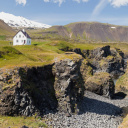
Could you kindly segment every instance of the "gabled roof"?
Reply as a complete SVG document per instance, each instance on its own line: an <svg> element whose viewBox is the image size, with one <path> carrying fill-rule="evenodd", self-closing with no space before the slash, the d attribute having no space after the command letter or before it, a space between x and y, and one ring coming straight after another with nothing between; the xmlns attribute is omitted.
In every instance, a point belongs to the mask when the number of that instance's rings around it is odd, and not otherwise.
<svg viewBox="0 0 128 128"><path fill-rule="evenodd" d="M25 36L26 37L31 39L31 38L27 33L27 32L21 30L17 32L14 37L21 31Z"/></svg>
<svg viewBox="0 0 128 128"><path fill-rule="evenodd" d="M25 32L21 30L21 31L26 37L31 39L31 37Z"/></svg>

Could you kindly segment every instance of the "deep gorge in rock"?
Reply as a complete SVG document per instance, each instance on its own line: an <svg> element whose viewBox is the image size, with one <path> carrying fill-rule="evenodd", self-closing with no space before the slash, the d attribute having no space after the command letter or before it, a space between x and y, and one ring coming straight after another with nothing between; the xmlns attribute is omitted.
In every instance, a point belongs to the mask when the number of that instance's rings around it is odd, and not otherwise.
<svg viewBox="0 0 128 128"><path fill-rule="evenodd" d="M60 62L55 62L54 64L48 65L41 67L19 67L21 68L16 67L12 69L0 69L0 94L1 98L0 105L0 115L9 115L14 116L18 115L27 116L31 116L37 113L40 115L45 115L49 113L64 112L67 116L71 116L73 113L78 114L80 111L80 104L84 98L85 90L87 90L107 98L113 98L115 91L115 86L112 79L116 74L120 75L124 74L125 70L124 55L119 49L114 49L110 50L110 46L103 47L88 51L86 50L81 51L80 49L74 49L74 52L83 56L83 59L70 60L70 59L61 60Z"/></svg>

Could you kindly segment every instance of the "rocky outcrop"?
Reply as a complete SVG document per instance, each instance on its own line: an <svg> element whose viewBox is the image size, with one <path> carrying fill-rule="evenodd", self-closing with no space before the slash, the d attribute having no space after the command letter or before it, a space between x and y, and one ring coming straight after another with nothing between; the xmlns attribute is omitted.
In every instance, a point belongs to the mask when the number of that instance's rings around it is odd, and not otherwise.
<svg viewBox="0 0 128 128"><path fill-rule="evenodd" d="M101 73L96 73L91 77L89 77L86 81L86 86L87 84L86 89L87 90L103 96L109 98L113 98L115 90L115 86L113 81L111 77L108 73L104 72L99 72Z"/></svg>
<svg viewBox="0 0 128 128"><path fill-rule="evenodd" d="M110 50L110 46L104 46L106 47L99 48L92 50L84 50L82 53L80 49L74 49L74 52L81 55L87 59L76 59L72 60L68 59L62 60L54 64L48 65L41 67L16 67L12 69L0 69L0 115L19 115L30 116L36 113L42 115L51 112L60 111L66 113L67 116L69 116L73 113L77 113L79 111L79 107L78 103L83 99L85 89L100 95L111 98L113 97L115 89L114 84L111 77L117 74L121 74L124 70L123 63L123 53L118 49L114 49Z"/></svg>
<svg viewBox="0 0 128 128"><path fill-rule="evenodd" d="M48 110L55 110L57 107L57 100L55 96L55 91L53 86L54 84L54 77L52 73L52 66L54 65L49 65L47 66L35 68L30 68L26 67L22 68L9 69L3 70L1 68L0 75L0 98L1 96L0 105L0 114L3 115L11 115L11 116L15 115L19 115L30 116L36 113L40 114L44 114L47 113Z"/></svg>
<svg viewBox="0 0 128 128"><path fill-rule="evenodd" d="M56 96L58 100L58 104L59 110L64 112L67 113L67 116L70 116L71 113L77 112L77 102L81 100L83 98L84 92L84 82L82 78L82 76L80 72L81 61L76 62L72 60L68 59L61 61L55 64L54 69L55 78L55 82L54 86L56 91Z"/></svg>
<svg viewBox="0 0 128 128"><path fill-rule="evenodd" d="M85 57L80 48L76 48L71 50L73 51L71 52L74 52L81 55L81 56L85 58Z"/></svg>
<svg viewBox="0 0 128 128"><path fill-rule="evenodd" d="M110 46L106 46L92 50L83 50L83 55L84 53L85 58L87 58L92 65L93 69L93 73L98 72L107 72L111 74L111 76L120 75L122 75L124 72L124 56L123 52L122 52L118 49L114 49L110 50Z"/></svg>
<svg viewBox="0 0 128 128"><path fill-rule="evenodd" d="M110 48L110 46L106 46L104 47L99 48L92 50L83 50L83 52L86 58L92 59L95 58L96 60L100 60L104 58L102 57L106 57L110 55L111 55Z"/></svg>
<svg viewBox="0 0 128 128"><path fill-rule="evenodd" d="M81 98L83 97L85 88L84 87L84 83L80 70L82 60L73 60L67 59L56 63L52 65L48 65L41 67L30 67L32 68L26 67L10 69L1 69L0 72L0 98L1 96L0 105L0 114L3 115L8 115L15 116L13 115L31 116L36 113L39 115L43 115L50 112L54 112L58 110L59 111L66 112L68 116L73 113L77 111L77 102L78 102L83 99Z"/></svg>

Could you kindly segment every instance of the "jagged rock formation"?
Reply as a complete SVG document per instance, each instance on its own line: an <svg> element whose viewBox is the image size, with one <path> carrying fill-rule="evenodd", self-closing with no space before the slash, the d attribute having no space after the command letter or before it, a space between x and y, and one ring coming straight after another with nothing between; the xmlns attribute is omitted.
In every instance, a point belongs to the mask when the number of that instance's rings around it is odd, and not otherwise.
<svg viewBox="0 0 128 128"><path fill-rule="evenodd" d="M83 55L84 53L85 58L89 59L89 61L92 65L94 74L96 72L107 72L111 74L112 76L119 75L123 74L124 72L124 54L118 49L116 49L110 50L110 46L107 46L99 48L92 50L83 50Z"/></svg>
<svg viewBox="0 0 128 128"><path fill-rule="evenodd" d="M51 112L60 111L66 113L67 116L69 116L73 113L77 113L79 111L79 107L78 103L83 99L85 89L106 97L112 98L115 90L113 80L112 82L112 77L117 74L121 74L124 70L123 63L124 65L123 58L123 53L118 49L114 50L110 50L110 46L104 46L106 47L99 48L89 51L85 49L82 53L80 49L74 49L74 52L80 54L85 58L81 59L71 60L69 59L63 60L54 64L48 65L41 67L16 67L12 69L0 69L0 115L21 115L30 116L36 113L42 115Z"/></svg>
<svg viewBox="0 0 128 128"><path fill-rule="evenodd" d="M84 94L84 82L82 78L81 72L80 71L81 61L75 62L69 59L68 59L61 61L55 64L54 70L55 76L55 84L56 96L58 100L58 102L59 110L64 112L68 114L76 112L77 106L77 102L81 100Z"/></svg>
<svg viewBox="0 0 128 128"><path fill-rule="evenodd" d="M42 114L47 113L48 110L55 110L57 107L57 101L55 95L55 91L53 86L54 84L54 78L52 72L52 65L49 65L47 66L35 68L31 68L23 67L25 68L6 69L5 71L1 69L0 74L0 98L1 96L0 105L0 114L3 115L12 115L10 116L16 115L32 116L35 112L39 114Z"/></svg>
<svg viewBox="0 0 128 128"><path fill-rule="evenodd" d="M114 77L118 77L123 74L124 74L126 66L125 67L124 57L124 53L118 49L111 49L110 51L110 46L103 46L105 47L100 47L96 49L92 50L85 50L81 51L81 50L77 48L72 51L76 52L78 54L82 55L87 60L84 60L81 66L81 71L83 78L85 82L85 86L86 90L88 90L97 94L102 95L105 97L113 98L115 90L114 84L112 79L116 78ZM83 70L82 68L83 66Z"/></svg>
<svg viewBox="0 0 128 128"><path fill-rule="evenodd" d="M81 100L83 95L84 95L84 83L82 83L82 79L80 71L80 66L81 60L75 61L77 62L70 60L64 60L55 64L54 68L53 69L53 65L48 65L43 67L31 68L26 67L20 68L19 68L0 70L0 98L1 96L0 105L0 114L3 115L12 115L10 116L19 115L30 116L36 113L43 115L52 111L53 112L58 110L61 111L66 112L69 114L76 112L77 104L78 100Z"/></svg>

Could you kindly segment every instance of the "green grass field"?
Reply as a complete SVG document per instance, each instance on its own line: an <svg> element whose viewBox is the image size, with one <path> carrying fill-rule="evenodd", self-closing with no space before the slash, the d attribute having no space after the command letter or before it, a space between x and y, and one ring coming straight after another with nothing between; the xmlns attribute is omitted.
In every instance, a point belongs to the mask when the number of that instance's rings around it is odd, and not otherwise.
<svg viewBox="0 0 128 128"><path fill-rule="evenodd" d="M0 67L5 67L10 68L8 67L23 66L40 66L52 63L56 61L56 60L58 61L62 59L70 58L72 59L76 57L78 57L79 59L80 56L76 54L65 54L65 52L59 49L63 49L64 50L68 48L68 49L79 48L82 50L84 49L89 50L94 49L98 47L103 47L101 46L110 45L112 48L117 47L115 48L120 48L123 52L128 53L128 44L124 43L118 44L120 43L92 43L88 44L88 43L83 44L63 41L61 40L50 40L36 41L32 41L32 45L28 46L13 46L8 42L10 41L2 41L1 39L0 44Z"/></svg>
<svg viewBox="0 0 128 128"><path fill-rule="evenodd" d="M49 41L37 42L32 42L32 45L28 46L12 46L6 41L0 41L0 67L4 67L8 68L18 66L40 66L52 63L56 60L58 60L58 61L62 59L69 58L80 57L80 56L75 54L69 55L65 54L64 51L59 50L59 49L64 48L68 46L70 47L70 44L66 42L61 41L59 42L57 41L53 42Z"/></svg>
<svg viewBox="0 0 128 128"><path fill-rule="evenodd" d="M32 117L16 117L4 116L0 116L0 128L21 128L19 127L25 126L35 128L43 127L44 128L48 128L47 125L46 125L44 120L40 119L38 118L40 117L36 118L34 116Z"/></svg>

